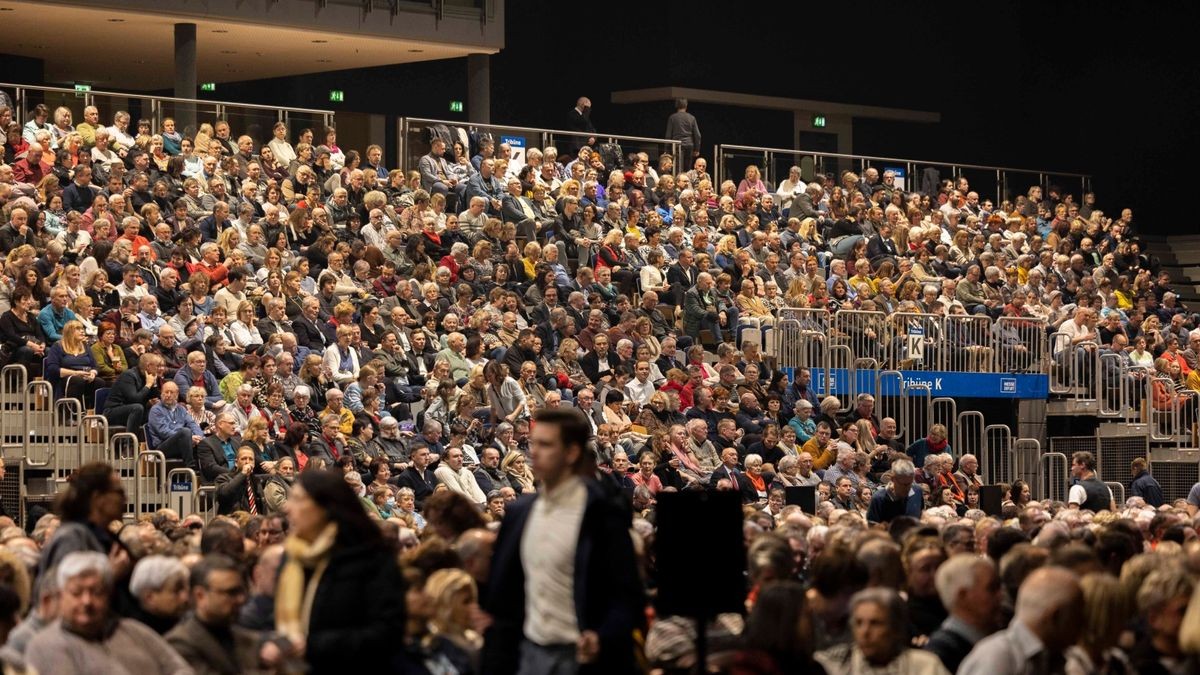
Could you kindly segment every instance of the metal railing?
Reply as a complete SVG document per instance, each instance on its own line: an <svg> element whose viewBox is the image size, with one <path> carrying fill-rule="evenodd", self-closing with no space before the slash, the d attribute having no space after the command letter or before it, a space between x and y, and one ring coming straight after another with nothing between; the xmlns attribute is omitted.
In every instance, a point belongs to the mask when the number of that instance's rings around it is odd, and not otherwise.
<svg viewBox="0 0 1200 675"><path fill-rule="evenodd" d="M627 155L632 152L646 152L650 158L650 167L657 169L659 156L665 151L678 158L681 145L679 141L657 138L599 133L591 134L562 130L502 124L478 124L462 121L404 117L398 120L397 154L402 168L407 171L416 169L420 157L428 153L430 148L429 127L443 125L451 129L462 129L470 135L474 132L490 134L498 147L506 139L518 139L522 165L524 153L533 148L555 147L563 164L574 158L579 147L586 144L589 138L595 138L594 148L614 144L620 147L619 166L611 166L609 161L604 162L607 171L628 167ZM606 185L608 176L598 176L601 185ZM675 172L691 167L682 167L676 162ZM453 147L448 143L447 152L453 152ZM519 147L512 147L515 156ZM466 151L471 154L471 148L467 146ZM513 165L510 157L510 170Z"/></svg>
<svg viewBox="0 0 1200 675"><path fill-rule="evenodd" d="M1010 483L1015 479L1011 454L1012 448L1012 431L1007 425L990 425L984 428L984 441L980 457L980 472L985 483L989 484Z"/></svg>
<svg viewBox="0 0 1200 675"><path fill-rule="evenodd" d="M1059 452L1046 452L1041 455L1038 461L1038 470L1037 489L1038 499L1049 499L1053 501L1066 502L1068 489L1067 484L1068 480L1069 462L1066 454Z"/></svg>
<svg viewBox="0 0 1200 675"><path fill-rule="evenodd" d="M994 198L997 208L1003 199L1012 199L1032 186L1048 187L1060 183L1062 188L1069 191L1078 185L1080 197L1091 189L1091 176L1087 174L996 166L814 151L810 150L761 147L730 144L721 144L714 147L713 175L716 183L725 180L741 181L747 166L754 165L759 168L764 183L777 189L779 183L788 177L792 166L799 167L804 182L811 182L819 175L832 174L838 182L843 172L852 170L860 175L868 168L874 167L882 173L889 168L901 172L899 187L908 192L920 191L922 174L927 169L937 169L941 180L967 177L970 188L984 198Z"/></svg>
<svg viewBox="0 0 1200 675"><path fill-rule="evenodd" d="M288 125L291 141L300 128L309 127L316 131L315 145L324 140L320 133L321 129L333 126L335 111L327 110L206 100L91 90L85 91L56 87L6 83L0 83L0 89L13 94L14 116L23 126L30 119L33 109L39 104L46 105L50 113L46 123L53 124L53 111L60 106L71 110L73 124L84 122L83 111L88 106L96 106L100 112L100 125L110 126L117 111L127 111L130 115L129 135L136 135L138 121L145 118L151 122L151 133L159 133L163 120L169 117L178 121L177 130L185 136L194 135L200 122L228 121L234 138L243 134L250 135L257 145L272 139L272 127L279 121ZM204 155L203 149L195 149L198 155Z"/></svg>
<svg viewBox="0 0 1200 675"><path fill-rule="evenodd" d="M940 316L932 314L845 310L832 313L824 309L784 308L779 310L775 325L763 343L763 351L782 367L806 367L826 373L831 369L860 369L936 371L974 373L1025 373L1046 374L1048 346L1045 319L1003 317L995 322L985 316L965 315ZM1083 380L1083 375L1067 369L1065 377L1070 381ZM1065 384L1051 391L1064 394L1068 389Z"/></svg>
<svg viewBox="0 0 1200 675"><path fill-rule="evenodd" d="M953 439L951 443L953 450L960 459L965 454L974 455L978 461L986 443L985 433L986 423L983 413L979 411L964 411L958 414L953 431Z"/></svg>

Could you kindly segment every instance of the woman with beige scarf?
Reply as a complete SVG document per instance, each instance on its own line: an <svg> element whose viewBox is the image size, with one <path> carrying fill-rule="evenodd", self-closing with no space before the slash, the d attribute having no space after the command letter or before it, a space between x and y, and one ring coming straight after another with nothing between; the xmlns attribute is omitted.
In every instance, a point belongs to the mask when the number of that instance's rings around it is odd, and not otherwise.
<svg viewBox="0 0 1200 675"><path fill-rule="evenodd" d="M394 647L395 636L404 634L405 622L405 585L395 554L385 545L380 528L370 519L339 471L306 471L297 477L285 506L292 533L285 542L285 557L280 572L276 597L276 630L292 642L296 661L304 660L309 673L395 671L402 668L394 660L403 657Z"/></svg>

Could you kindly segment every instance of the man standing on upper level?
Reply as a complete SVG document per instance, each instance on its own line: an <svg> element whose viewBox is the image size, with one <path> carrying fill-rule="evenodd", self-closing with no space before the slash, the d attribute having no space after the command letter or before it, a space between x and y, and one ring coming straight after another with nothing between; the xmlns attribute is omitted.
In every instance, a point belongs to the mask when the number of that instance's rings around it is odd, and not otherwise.
<svg viewBox="0 0 1200 675"><path fill-rule="evenodd" d="M701 145L701 137L696 118L687 112L688 100L683 98L675 100L676 112L669 117L664 138L681 142L680 161L699 156L699 149Z"/></svg>

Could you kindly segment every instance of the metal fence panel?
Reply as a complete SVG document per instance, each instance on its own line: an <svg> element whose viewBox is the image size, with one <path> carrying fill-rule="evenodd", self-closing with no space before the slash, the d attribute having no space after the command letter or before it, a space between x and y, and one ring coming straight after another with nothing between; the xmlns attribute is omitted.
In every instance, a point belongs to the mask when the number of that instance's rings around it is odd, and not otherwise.
<svg viewBox="0 0 1200 675"><path fill-rule="evenodd" d="M996 368L1000 372L1020 373L1024 372L1037 373L1044 372L1044 367L1047 357L1047 324L1045 319L1036 319L1029 317L1000 317L996 322L993 329L994 347Z"/></svg>
<svg viewBox="0 0 1200 675"><path fill-rule="evenodd" d="M905 423L904 392L904 383L902 374L898 371L892 370L881 370L876 373L876 409L879 419L890 418L895 419L897 428L896 435L901 440L906 438L901 427ZM885 394L888 391L897 393Z"/></svg>
<svg viewBox="0 0 1200 675"><path fill-rule="evenodd" d="M945 341L945 330L941 316L929 314L896 312L888 316L884 348L888 355L887 363L890 367L900 370L934 371L942 369Z"/></svg>
<svg viewBox="0 0 1200 675"><path fill-rule="evenodd" d="M1060 452L1046 452L1040 456L1038 467L1038 478L1036 482L1036 499L1048 499L1052 501L1065 502L1067 498L1069 462L1067 455Z"/></svg>
<svg viewBox="0 0 1200 675"><path fill-rule="evenodd" d="M1200 462L1193 460L1189 461L1161 460L1153 459L1153 452L1150 464L1151 472L1162 488L1163 494L1168 503L1177 499L1186 499L1191 489L1196 483L1200 483Z"/></svg>
<svg viewBox="0 0 1200 675"><path fill-rule="evenodd" d="M957 403L953 398L943 397L931 399L930 406L930 424L941 424L947 428L947 438L954 456L957 460L961 455L961 450L956 444L956 428L958 420Z"/></svg>
<svg viewBox="0 0 1200 675"><path fill-rule="evenodd" d="M1037 439L1027 438L1018 438L1012 442L1012 474L1014 480L1021 479L1033 486L1035 491L1039 489L1041 475L1040 470L1041 445Z"/></svg>
<svg viewBox="0 0 1200 675"><path fill-rule="evenodd" d="M23 446L25 433L24 420L28 374L24 366L19 364L9 364L0 369L0 444L7 448L11 446Z"/></svg>
<svg viewBox="0 0 1200 675"><path fill-rule="evenodd" d="M34 380L28 384L24 414L25 434L25 448L24 459L27 467L38 468L49 466L53 459L54 453L53 432L55 425L55 411L53 403L53 389L49 382L42 380Z"/></svg>
<svg viewBox="0 0 1200 675"><path fill-rule="evenodd" d="M944 317L945 335L943 357L943 370L955 372L995 372L995 350L993 346L993 324L988 316L957 314Z"/></svg>
<svg viewBox="0 0 1200 675"><path fill-rule="evenodd" d="M879 363L886 365L885 353L886 327L884 312L853 310L843 310L836 313L833 318L832 344L848 347L851 360L856 359L872 359Z"/></svg>
<svg viewBox="0 0 1200 675"><path fill-rule="evenodd" d="M989 425L984 430L985 441L980 459L980 471L983 476L984 482L988 484L1010 483L1014 480L1011 454L1012 442L1012 431L1007 425Z"/></svg>
<svg viewBox="0 0 1200 675"><path fill-rule="evenodd" d="M985 443L985 437L984 432L986 425L982 412L976 411L964 411L959 413L954 427L952 445L958 457L968 454L974 455L978 461L982 454Z"/></svg>
<svg viewBox="0 0 1200 675"><path fill-rule="evenodd" d="M899 433L906 444L910 444L925 436L932 422L932 393L930 387L924 384L915 384L905 387L901 402L903 407L904 429Z"/></svg>

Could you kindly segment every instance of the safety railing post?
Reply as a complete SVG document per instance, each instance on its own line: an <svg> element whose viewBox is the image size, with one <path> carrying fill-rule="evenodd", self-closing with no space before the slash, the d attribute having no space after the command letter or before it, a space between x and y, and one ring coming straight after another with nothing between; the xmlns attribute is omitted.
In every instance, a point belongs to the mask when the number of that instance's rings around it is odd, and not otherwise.
<svg viewBox="0 0 1200 675"><path fill-rule="evenodd" d="M1012 431L1007 425L990 425L984 428L984 442L980 460L981 473L985 483L992 484L1003 482L1012 482L1011 474L1010 453L1012 442Z"/></svg>
<svg viewBox="0 0 1200 675"><path fill-rule="evenodd" d="M181 519L186 517L197 510L197 498L199 485L195 471L189 468L175 468L168 473L167 480L169 493L167 507L176 511Z"/></svg>
<svg viewBox="0 0 1200 675"><path fill-rule="evenodd" d="M986 425L983 413L978 411L964 411L959 413L956 421L952 444L959 458L965 454L973 454L980 462L985 440L984 432Z"/></svg>
<svg viewBox="0 0 1200 675"><path fill-rule="evenodd" d="M1038 476L1037 481L1038 499L1048 499L1052 501L1065 502L1067 495L1067 477L1069 462L1066 454L1059 452L1046 452L1041 455L1038 461Z"/></svg>
<svg viewBox="0 0 1200 675"><path fill-rule="evenodd" d="M806 154L812 154L817 172L825 173L826 160L849 160L848 169L858 164L860 172L874 163L883 163L906 166L908 171L906 188L909 192L919 190L920 180L917 171L920 166L949 167L953 178L959 178L965 169L997 172L997 208L1009 193L1009 173L1038 173L1039 183L1044 189L1047 172L1016 168L910 159L812 151L801 148L769 148L729 144L719 144L714 147L714 175L719 180L725 177L724 153L734 151L741 153ZM1054 175L1081 179L1084 186L1089 186L1091 177L1085 174L1053 171Z"/></svg>

